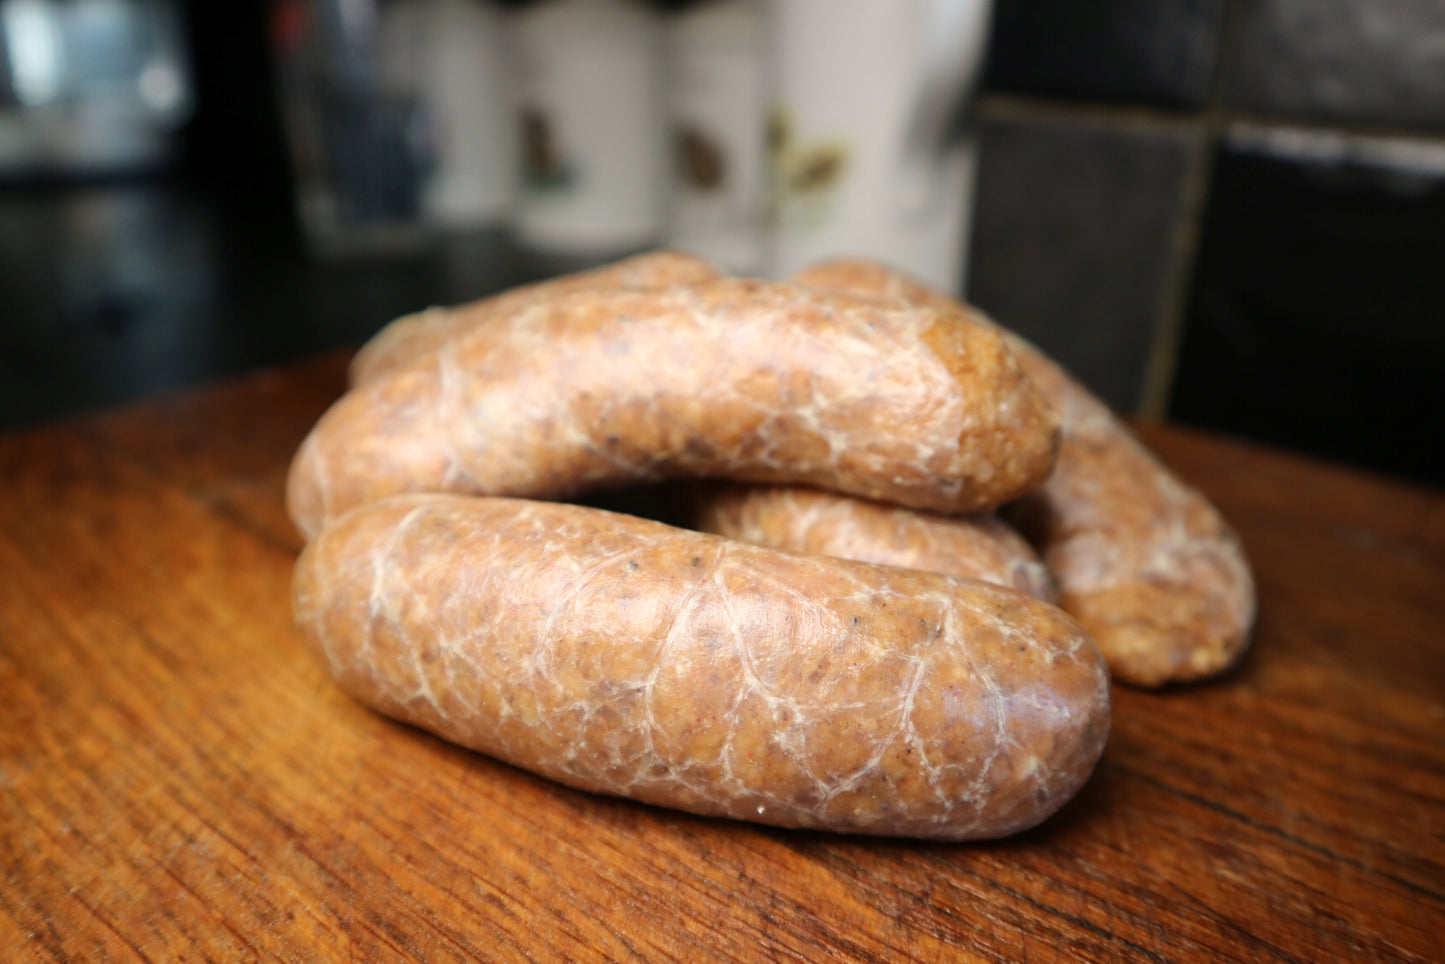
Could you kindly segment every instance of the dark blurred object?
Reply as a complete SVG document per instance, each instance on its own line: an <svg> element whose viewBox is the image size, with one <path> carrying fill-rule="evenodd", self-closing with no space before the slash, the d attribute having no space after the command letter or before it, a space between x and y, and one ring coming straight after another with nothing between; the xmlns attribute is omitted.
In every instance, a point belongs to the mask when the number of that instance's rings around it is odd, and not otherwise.
<svg viewBox="0 0 1445 964"><path fill-rule="evenodd" d="M185 130L186 172L189 178L202 183L219 198L253 207L259 205L279 220L290 223L290 169L287 161L267 40L267 2L221 4L208 0L186 0L185 15L188 39L193 57L197 104L196 114Z"/></svg>
<svg viewBox="0 0 1445 964"><path fill-rule="evenodd" d="M494 227L503 221L513 200L517 162L512 60L504 14L492 0L276 0L272 7L270 39L293 172L296 205L312 252L321 256L393 255L421 250L449 230Z"/></svg>
<svg viewBox="0 0 1445 964"><path fill-rule="evenodd" d="M454 303L476 298L546 270L522 259L496 232L454 237L421 257L327 264L308 259L291 225L264 205L232 204L206 187L154 181L0 191L0 429L129 400L364 340L388 320L434 303Z"/></svg>
<svg viewBox="0 0 1445 964"><path fill-rule="evenodd" d="M1200 107L1207 97L1223 0L997 0L985 85L998 90L1189 107Z"/></svg>
<svg viewBox="0 0 1445 964"><path fill-rule="evenodd" d="M1170 415L1178 419L1445 485L1445 391L1440 386L1445 347L1445 146L1374 140L1349 140L1333 134L1254 130L1233 135L1221 150Z"/></svg>
<svg viewBox="0 0 1445 964"><path fill-rule="evenodd" d="M1440 0L1256 0L1241 4L1239 40L1230 65L1229 105L1263 113L1313 119L1445 128L1445 3Z"/></svg>
<svg viewBox="0 0 1445 964"><path fill-rule="evenodd" d="M1051 353L1114 407L1129 412L1138 404L1187 164L1188 139L1175 132L1120 130L1075 123L1047 124L997 120L984 123L968 295L971 300Z"/></svg>
<svg viewBox="0 0 1445 964"><path fill-rule="evenodd" d="M173 0L0 0L0 74L0 180L90 177L156 170L170 163L175 152L174 131L190 116L194 103L186 46L177 8Z"/></svg>
<svg viewBox="0 0 1445 964"><path fill-rule="evenodd" d="M375 0L278 0L273 7L271 38L291 153L296 201L309 243L319 255L394 253L416 250L424 240L421 222L422 180L431 161L418 92L388 76L381 5ZM410 0L392 4L398 15L412 20L416 7ZM411 59L421 56L421 50L411 50Z"/></svg>
<svg viewBox="0 0 1445 964"><path fill-rule="evenodd" d="M10 61L9 50L10 45L6 39L3 25L0 25L0 111L17 105L13 83L13 68Z"/></svg>

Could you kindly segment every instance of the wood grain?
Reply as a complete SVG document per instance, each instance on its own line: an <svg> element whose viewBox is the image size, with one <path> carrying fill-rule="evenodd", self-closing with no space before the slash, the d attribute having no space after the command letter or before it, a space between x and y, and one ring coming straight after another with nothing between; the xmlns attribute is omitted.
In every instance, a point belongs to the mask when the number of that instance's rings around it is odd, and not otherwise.
<svg viewBox="0 0 1445 964"><path fill-rule="evenodd" d="M286 462L305 431L341 388L344 358L336 358L114 413L0 437L0 960L820 960L1440 960L1445 914L1445 495L1169 427L1142 429L1146 442L1218 503L1242 533L1259 578L1261 615L1254 651L1239 669L1212 684L1157 693L1117 689L1112 739L1093 781L1061 814L1035 831L992 845L947 845L861 840L708 820L567 790L378 717L347 700L325 679L290 622L288 583L298 543L279 501Z"/></svg>

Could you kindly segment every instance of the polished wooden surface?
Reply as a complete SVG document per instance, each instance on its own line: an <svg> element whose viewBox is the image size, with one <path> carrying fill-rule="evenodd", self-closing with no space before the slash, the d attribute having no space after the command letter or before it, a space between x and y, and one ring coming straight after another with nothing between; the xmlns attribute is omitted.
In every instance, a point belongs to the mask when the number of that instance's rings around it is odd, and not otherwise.
<svg viewBox="0 0 1445 964"><path fill-rule="evenodd" d="M280 505L285 463L308 427L342 387L338 357L203 392L0 438L0 960L776 959L949 960L1441 960L1445 955L1445 495L1171 428L1143 432L1165 460L1213 497L1241 531L1257 573L1262 610L1253 651L1241 667L1216 683L1158 693L1117 689L1111 740L1093 780L1066 809L1039 829L996 844L943 845L783 831L701 818L571 791L383 719L350 702L327 681L291 624L287 583L299 542Z"/></svg>

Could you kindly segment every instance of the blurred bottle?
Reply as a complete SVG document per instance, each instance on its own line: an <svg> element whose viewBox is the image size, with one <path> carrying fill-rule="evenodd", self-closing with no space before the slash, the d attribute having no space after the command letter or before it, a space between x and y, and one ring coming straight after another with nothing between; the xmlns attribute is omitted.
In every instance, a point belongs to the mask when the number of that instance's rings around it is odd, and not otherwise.
<svg viewBox="0 0 1445 964"><path fill-rule="evenodd" d="M279 0L273 11L273 36L286 128L292 151L297 205L310 246L321 257L404 252L418 248L425 238L421 217L422 181L432 159L414 79L420 39L414 0L392 2L383 28L382 7L374 0Z"/></svg>
<svg viewBox="0 0 1445 964"><path fill-rule="evenodd" d="M191 115L195 100L181 23L174 0L0 0L0 176L101 175L142 171L163 166L174 151L171 134Z"/></svg>
<svg viewBox="0 0 1445 964"><path fill-rule="evenodd" d="M972 87L982 57L990 0L773 0L770 7L775 86L768 138L773 180L773 272L784 276L811 262L836 255L870 256L893 263L946 291L957 293L962 287L975 162L973 140L953 134L953 125Z"/></svg>
<svg viewBox="0 0 1445 964"><path fill-rule="evenodd" d="M501 13L481 0L281 0L273 8L273 40L301 218L313 251L323 256L406 253L424 246L438 227L471 226L499 221L505 214L511 194L511 102Z"/></svg>
<svg viewBox="0 0 1445 964"><path fill-rule="evenodd" d="M543 0L525 6L515 14L521 130L521 185L515 222L519 240L534 250L555 254L597 257L633 250L655 243L661 235L666 192L660 15L648 5L632 0Z"/></svg>
<svg viewBox="0 0 1445 964"><path fill-rule="evenodd" d="M762 0L704 0L673 15L668 25L668 85L674 183L667 228L667 244L703 256L735 274L756 274L766 266L762 219L765 181L764 115L767 97L765 8Z"/></svg>
<svg viewBox="0 0 1445 964"><path fill-rule="evenodd" d="M425 209L431 222L451 227L473 227L500 223L509 213L514 196L517 147L513 71L509 50L506 19L499 6L485 0L424 0L426 48L421 69L420 85L435 142L435 167L426 190Z"/></svg>

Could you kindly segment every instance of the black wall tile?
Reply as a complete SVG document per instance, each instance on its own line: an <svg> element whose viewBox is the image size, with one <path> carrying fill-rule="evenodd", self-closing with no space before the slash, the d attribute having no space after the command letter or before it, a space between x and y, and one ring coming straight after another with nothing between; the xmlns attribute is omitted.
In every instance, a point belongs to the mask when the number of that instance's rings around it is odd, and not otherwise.
<svg viewBox="0 0 1445 964"><path fill-rule="evenodd" d="M0 43L0 107L8 107L17 102L12 85L12 66L9 61L8 43Z"/></svg>
<svg viewBox="0 0 1445 964"><path fill-rule="evenodd" d="M1202 105L1207 97L1223 0L1027 0L999 0L995 12L985 84L999 90L1190 107Z"/></svg>
<svg viewBox="0 0 1445 964"><path fill-rule="evenodd" d="M991 121L984 125L969 279L969 298L1003 323L1033 340L1081 377L1115 407L1128 412L1137 406L1169 260L1173 226L1179 210L1190 141L1184 135L1021 121Z"/></svg>
<svg viewBox="0 0 1445 964"><path fill-rule="evenodd" d="M1383 141L1344 142L1337 135L1277 134L1234 136L1219 156L1170 415L1181 420L1444 485L1445 386L1445 149Z"/></svg>
<svg viewBox="0 0 1445 964"><path fill-rule="evenodd" d="M1236 48L1230 53L1227 77L1229 104L1244 109L1291 116L1437 128L1445 127L1445 3L1440 0L1255 0L1240 4L1240 23Z"/></svg>

